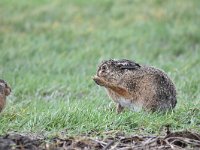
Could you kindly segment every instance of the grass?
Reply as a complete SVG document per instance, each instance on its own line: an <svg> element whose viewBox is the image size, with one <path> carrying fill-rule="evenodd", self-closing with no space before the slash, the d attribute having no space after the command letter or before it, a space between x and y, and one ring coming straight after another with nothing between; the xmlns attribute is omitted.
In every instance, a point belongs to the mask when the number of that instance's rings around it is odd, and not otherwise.
<svg viewBox="0 0 200 150"><path fill-rule="evenodd" d="M165 126L169 124L172 130L189 130L200 132L200 72L199 68L200 64L200 19L199 0L186 0L178 1L170 0L166 1L158 0L135 1L127 0L121 1L103 0L99 1L63 0L52 1L42 0L29 1L25 0L18 1L10 0L1 0L0 5L0 78L4 79L12 86L12 93L7 100L7 105L5 109L0 115L0 134L13 131L52 134L64 131L72 135L93 133L102 134L110 130L119 131L123 131L127 133L146 134L163 134ZM147 64L155 66L165 71L172 79L176 84L178 95L178 104L173 113L159 114L157 113L149 114L145 112L136 113L128 110L118 116L113 109L114 105L107 96L105 91L94 84L90 77L95 74L98 63L102 60L110 58L125 58L137 61L142 64Z"/></svg>

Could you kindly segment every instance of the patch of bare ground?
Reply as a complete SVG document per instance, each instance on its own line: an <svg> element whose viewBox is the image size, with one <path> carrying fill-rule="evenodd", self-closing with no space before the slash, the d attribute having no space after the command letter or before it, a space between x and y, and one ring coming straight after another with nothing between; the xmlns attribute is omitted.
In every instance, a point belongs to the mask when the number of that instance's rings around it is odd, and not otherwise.
<svg viewBox="0 0 200 150"><path fill-rule="evenodd" d="M0 150L8 150L12 149L21 150L21 149L26 150L96 150L114 150L118 149L119 150L153 150L158 149L156 150L187 149L200 149L200 134L187 131L176 132L172 132L168 131L166 136L136 136L138 135L127 136L123 134L117 134L114 136L109 136L105 138L95 138L83 136L69 137L62 138L56 137L50 139L40 138L28 135L18 134L9 134L0 136Z"/></svg>

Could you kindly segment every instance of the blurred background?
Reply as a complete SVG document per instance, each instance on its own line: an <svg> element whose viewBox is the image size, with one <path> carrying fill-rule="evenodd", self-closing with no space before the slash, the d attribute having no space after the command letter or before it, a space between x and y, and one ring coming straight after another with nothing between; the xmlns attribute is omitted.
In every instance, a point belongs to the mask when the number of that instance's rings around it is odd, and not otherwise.
<svg viewBox="0 0 200 150"><path fill-rule="evenodd" d="M179 105L184 105L187 103L199 104L200 76L200 62L200 0L194 0L122 0L55 0L22 0L18 1L14 0L0 0L0 78L6 79L13 89L13 94L10 98L12 109L20 102L35 99L47 99L82 100L88 102L103 95L102 99L108 99L104 91L98 88L90 78L95 74L97 66L102 60L113 58L120 59L124 58L134 60L138 63L152 65L165 71L173 80L177 86Z"/></svg>

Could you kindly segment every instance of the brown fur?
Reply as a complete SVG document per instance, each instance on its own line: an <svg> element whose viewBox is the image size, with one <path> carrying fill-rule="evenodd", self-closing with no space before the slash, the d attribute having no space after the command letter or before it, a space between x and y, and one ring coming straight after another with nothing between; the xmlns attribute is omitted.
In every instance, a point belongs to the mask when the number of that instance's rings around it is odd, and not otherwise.
<svg viewBox="0 0 200 150"><path fill-rule="evenodd" d="M6 102L6 96L8 96L10 94L11 90L11 89L5 81L0 79L0 113L2 111L5 106Z"/></svg>
<svg viewBox="0 0 200 150"><path fill-rule="evenodd" d="M168 76L162 71L156 68L147 66L143 66L129 60L119 60L117 61L113 60L109 60L101 63L97 71L97 75L93 79L98 85L103 86L107 89L109 95L117 104L117 112L121 112L124 107L136 107L141 108L145 110L156 111L164 111L169 110L174 108L176 104L176 90L174 85Z"/></svg>

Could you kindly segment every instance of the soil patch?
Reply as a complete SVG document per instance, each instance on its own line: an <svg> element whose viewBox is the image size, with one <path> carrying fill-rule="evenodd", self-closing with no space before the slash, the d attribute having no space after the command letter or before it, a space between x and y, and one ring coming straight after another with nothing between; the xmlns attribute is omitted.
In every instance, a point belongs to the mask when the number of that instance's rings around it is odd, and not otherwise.
<svg viewBox="0 0 200 150"><path fill-rule="evenodd" d="M39 138L29 136L20 134L9 134L0 136L0 150L8 150L12 149L21 150L21 149L26 150L91 150L113 150L117 149L122 150L142 150L147 149L151 150L158 149L156 150L187 149L200 149L200 134L194 133L187 131L183 131L181 132L174 132L172 133L168 132L166 136L138 136L134 135L132 136L118 135L107 137L103 139L82 136L62 138L58 137L55 137L51 139Z"/></svg>

